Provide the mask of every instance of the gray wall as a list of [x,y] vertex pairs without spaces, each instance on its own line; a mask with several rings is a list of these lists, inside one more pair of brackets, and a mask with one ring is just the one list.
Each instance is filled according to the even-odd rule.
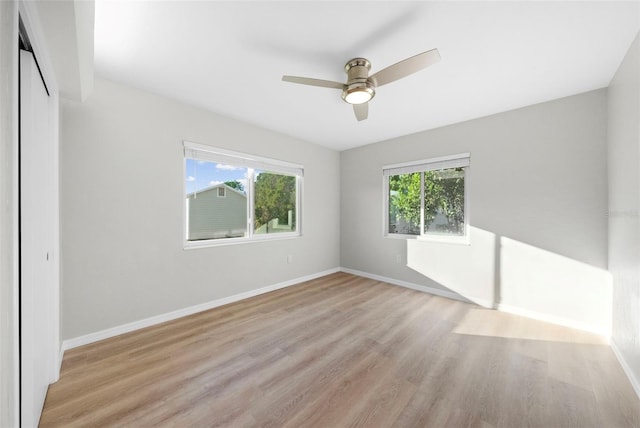
[[16,201],[17,193],[17,172],[15,168],[17,156],[18,119],[17,115],[18,89],[18,63],[16,46],[18,35],[18,4],[13,1],[0,1],[0,8],[0,339],[0,427],[15,427],[18,416],[18,368],[15,364],[18,350],[17,333],[17,285],[17,239],[16,234],[18,221]]
[[609,148],[608,152],[609,158],[608,180],[609,184],[609,268],[613,276],[613,341],[635,377],[636,389],[640,383],[640,179],[640,34],[634,41],[611,83],[609,89],[609,129],[608,134]]
[[[141,91],[96,78],[94,94],[83,104],[63,101],[61,113],[61,239],[63,255],[62,319],[62,339],[68,339],[266,286],[339,267],[340,263],[339,230],[339,197],[335,190],[340,188],[339,153],[283,135],[261,129]],[[183,250],[183,220],[184,198],[182,139],[214,146],[302,164],[305,169],[301,238]],[[291,265],[286,262],[287,254],[294,256]]]
[[[531,312],[603,332],[611,328],[611,286],[607,268],[607,241],[606,124],[607,91],[603,89],[595,91],[341,152],[342,195],[341,240],[342,266],[348,268],[428,287],[453,291],[477,303]],[[471,245],[461,245],[389,238],[383,237],[382,165],[456,154],[471,153],[469,177]]]

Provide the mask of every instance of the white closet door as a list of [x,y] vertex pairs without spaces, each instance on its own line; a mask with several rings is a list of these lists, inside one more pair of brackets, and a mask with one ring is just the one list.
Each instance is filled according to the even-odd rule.
[[53,288],[56,284],[53,280],[54,270],[52,264],[54,231],[53,201],[54,193],[53,145],[50,120],[49,98],[31,52],[20,51],[20,256],[21,269],[20,292],[21,320],[20,332],[21,338],[21,413],[22,427],[37,427],[49,384],[53,381],[53,356],[56,348],[54,330]]

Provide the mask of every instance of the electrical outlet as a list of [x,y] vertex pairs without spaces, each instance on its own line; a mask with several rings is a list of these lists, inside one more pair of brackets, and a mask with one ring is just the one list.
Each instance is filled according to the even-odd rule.
[[397,254],[396,257],[396,262],[397,264],[401,264],[402,262],[402,258],[400,254]]
[[286,260],[287,264],[291,264],[293,260],[293,256],[291,255],[287,255]]

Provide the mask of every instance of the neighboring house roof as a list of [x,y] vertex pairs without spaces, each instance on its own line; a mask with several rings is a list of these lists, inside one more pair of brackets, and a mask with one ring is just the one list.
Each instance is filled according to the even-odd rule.
[[224,183],[218,183],[220,184],[213,185],[203,189],[198,190],[194,192],[187,194],[187,198],[196,195],[211,191],[218,188],[223,187],[236,193],[246,198],[246,194],[232,187],[227,185]]

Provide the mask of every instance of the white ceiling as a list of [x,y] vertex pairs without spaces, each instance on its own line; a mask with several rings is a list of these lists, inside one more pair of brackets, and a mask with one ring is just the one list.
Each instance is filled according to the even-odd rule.
[[[96,0],[95,68],[98,75],[192,104],[214,112],[338,150],[342,150],[607,86],[640,28],[639,2],[586,1],[524,2],[409,2],[321,1],[317,2],[117,1]],[[352,57],[365,57],[372,62],[372,73],[405,58],[436,47],[443,59],[429,68],[379,89],[369,108],[369,120],[356,122],[351,106],[342,101],[339,90],[298,85],[280,81],[283,73],[345,82],[344,65]]]

